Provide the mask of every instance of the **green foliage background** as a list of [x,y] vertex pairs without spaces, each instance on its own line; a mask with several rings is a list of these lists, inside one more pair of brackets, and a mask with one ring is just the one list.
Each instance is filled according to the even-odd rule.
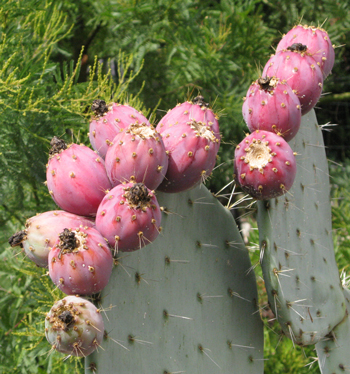
[[[224,141],[220,153],[219,167],[208,182],[208,187],[216,192],[232,179],[232,146],[242,139],[246,130],[241,113],[241,104],[250,82],[258,78],[264,65],[281,35],[302,19],[303,23],[324,24],[335,46],[344,45],[350,36],[350,5],[346,2],[297,0],[293,2],[257,0],[240,1],[236,0],[149,0],[145,1],[127,0],[78,0],[73,2],[65,0],[1,0],[0,5],[0,281],[0,371],[18,373],[60,373],[81,371],[80,361],[71,359],[62,364],[62,357],[55,353],[47,354],[49,348],[43,335],[42,316],[61,295],[52,286],[44,271],[36,267],[9,247],[7,241],[12,234],[23,228],[26,219],[37,213],[56,208],[44,184],[49,142],[55,134],[69,141],[88,143],[89,106],[95,98],[129,103],[142,111],[155,123],[176,104],[201,93],[220,116],[220,125]],[[341,128],[326,136],[330,143],[329,154],[336,161],[344,162],[349,155],[345,148],[337,148],[331,140],[346,137],[345,129],[350,126],[349,107],[350,77],[348,73],[349,45],[336,49],[336,61],[333,73],[326,81],[324,92],[331,92],[322,98],[317,113],[320,123],[333,122],[335,113]],[[349,166],[331,168],[334,175],[333,204],[336,252],[339,268],[347,268],[350,255],[348,249],[350,220],[348,216],[350,199],[346,181],[350,176]],[[278,327],[266,326],[266,373],[303,373],[302,367],[309,362],[298,349],[283,341],[275,348],[279,340]],[[309,372],[318,372],[317,363],[312,368]],[[314,356],[313,350],[308,350],[305,356]]]

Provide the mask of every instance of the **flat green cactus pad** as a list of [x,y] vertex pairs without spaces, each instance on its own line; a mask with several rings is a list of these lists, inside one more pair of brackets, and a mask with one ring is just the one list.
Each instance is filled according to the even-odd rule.
[[248,272],[251,266],[249,257],[231,213],[219,203],[202,184],[195,189],[177,194],[156,194],[161,205],[169,212],[163,213],[162,232],[155,242],[133,253],[119,253],[119,260],[108,285],[103,292],[101,301],[105,309],[112,307],[105,315],[105,328],[109,335],[104,341],[101,349],[86,358],[86,372],[129,374],[144,373],[160,374],[169,373],[211,374],[220,373],[263,373],[263,327],[257,307],[257,290],[254,272]]
[[263,251],[262,267],[270,304],[285,334],[297,344],[303,345],[314,344],[330,332],[345,316],[345,302],[333,249],[328,164],[325,153],[322,132],[318,125],[314,110],[303,116],[301,127],[297,135],[289,144],[297,154],[297,175],[292,188],[286,195],[276,199],[258,202],[258,221],[261,251]]
[[316,348],[319,366],[322,374],[341,374],[350,370],[350,357],[349,353],[350,341],[350,292],[347,288],[343,290],[346,301],[347,309],[348,312],[344,318],[329,334],[316,344]]

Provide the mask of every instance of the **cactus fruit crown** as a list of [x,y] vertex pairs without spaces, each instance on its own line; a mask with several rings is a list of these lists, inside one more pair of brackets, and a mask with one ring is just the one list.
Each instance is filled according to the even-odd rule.
[[59,247],[63,250],[70,249],[74,249],[79,246],[77,238],[75,237],[75,233],[70,230],[66,228],[65,227],[64,231],[59,234],[59,240],[60,238]]
[[145,207],[148,207],[151,200],[151,197],[146,186],[142,183],[136,183],[131,187],[126,187],[124,190],[126,191],[125,195],[127,200],[130,207],[137,209],[141,209]]
[[94,99],[92,106],[91,104],[91,109],[94,113],[95,116],[98,117],[102,116],[105,113],[109,111],[108,106],[104,100],[96,99],[95,101]]
[[85,240],[85,236],[86,238],[87,234],[79,231],[79,228],[73,231],[70,229],[65,228],[59,235],[59,239],[58,248],[60,248],[60,252],[57,258],[61,258],[61,255],[64,254],[68,253],[77,252],[84,248]]
[[208,107],[209,107],[209,103],[206,102],[203,96],[200,95],[196,97],[192,100],[193,104],[198,105],[201,107],[203,106]]
[[294,52],[296,52],[303,53],[307,51],[307,46],[301,43],[293,43],[291,46],[287,47],[287,50]]
[[27,233],[25,230],[21,230],[23,231],[20,231],[11,236],[8,241],[11,247],[14,247],[19,246],[23,248],[23,246],[22,242],[26,239],[27,235]]
[[159,135],[157,131],[155,130],[153,126],[150,126],[145,123],[140,123],[137,122],[130,124],[128,128],[125,132],[128,133],[132,135],[138,136],[142,139],[146,139],[153,138],[157,140],[158,139],[159,141]]
[[74,315],[78,313],[77,312],[76,308],[71,308],[69,304],[63,304],[65,305],[61,305],[51,314],[50,319],[50,323],[51,321],[54,325],[56,330],[62,330],[66,332],[71,328],[75,321]]
[[58,331],[62,331],[67,332],[72,329],[77,330],[73,327],[78,323],[78,318],[81,318],[82,311],[77,306],[85,308],[89,306],[83,301],[76,305],[72,302],[68,302],[64,299],[57,305],[55,305],[47,315],[46,319],[48,320],[52,326],[53,330]]
[[64,140],[57,138],[59,137],[54,136],[51,141],[50,144],[51,148],[49,151],[49,157],[53,157],[54,155],[59,153],[64,150],[67,149],[67,145]]
[[71,312],[72,311],[66,310],[59,314],[58,317],[65,325],[65,329],[63,330],[67,331],[70,326],[74,321],[74,317]]
[[279,81],[279,78],[273,77],[268,77],[268,76],[264,78],[262,77],[261,76],[258,80],[258,83],[261,89],[265,90],[263,91],[269,91],[267,92],[273,91]]
[[204,123],[195,121],[196,120],[192,120],[189,124],[192,130],[193,129],[194,130],[196,135],[200,136],[214,142],[218,142],[218,140],[215,136],[212,130],[209,129]]
[[257,169],[261,172],[265,166],[271,161],[272,157],[272,151],[270,147],[268,147],[268,141],[263,141],[259,140],[253,141],[246,150],[245,162],[249,164],[252,169]]

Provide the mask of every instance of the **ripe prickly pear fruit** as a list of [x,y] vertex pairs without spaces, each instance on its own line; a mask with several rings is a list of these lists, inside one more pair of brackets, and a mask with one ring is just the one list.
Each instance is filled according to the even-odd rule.
[[81,357],[85,357],[92,353],[97,348],[101,345],[104,334],[104,322],[99,310],[89,301],[77,296],[67,296],[64,298],[55,302],[51,309],[47,314],[45,320],[45,334],[48,341],[56,351],[66,354]]
[[271,132],[257,130],[246,137],[236,148],[234,162],[234,173],[236,181],[246,193],[258,200],[262,200],[274,198],[282,195],[290,189],[294,181],[296,173],[296,161],[292,150],[286,141],[280,136]]
[[27,257],[40,267],[47,267],[48,263],[48,256],[51,249],[57,240],[60,232],[66,227],[70,228],[77,227],[81,225],[91,227],[94,225],[94,221],[89,218],[80,216],[61,210],[43,212],[26,220],[25,229],[14,234],[9,240],[11,247],[22,246]]
[[56,204],[64,210],[78,215],[87,216],[94,216],[102,199],[105,195],[105,191],[111,189],[111,184],[108,178],[105,168],[104,160],[88,147],[84,145],[72,144],[68,145],[62,140],[54,137],[51,142],[52,147],[50,151],[46,174],[47,176],[47,185],[49,192]]
[[208,127],[214,134],[216,138],[220,139],[220,133],[219,129],[218,116],[209,108],[209,104],[205,102],[203,96],[198,96],[192,100],[194,101],[187,101],[183,103],[179,104],[174,108],[168,111],[168,113],[162,118],[157,126],[157,131],[161,133],[168,129],[168,128],[178,124],[184,125],[193,121],[199,122]]
[[132,251],[140,248],[155,240],[161,230],[160,226],[161,220],[161,211],[158,203],[153,191],[149,190],[143,183],[131,183],[118,185],[106,194],[99,207],[96,217],[96,227],[116,251]]
[[334,64],[335,56],[334,47],[331,42],[328,33],[323,29],[319,27],[304,25],[296,25],[288,32],[283,36],[276,49],[276,53],[287,48],[296,43],[301,43],[307,46],[307,53],[311,55],[316,60],[317,64],[321,69],[325,79],[330,73]]
[[112,271],[113,263],[113,257],[104,237],[93,227],[82,227],[72,229],[64,229],[59,235],[59,237],[49,254],[49,275],[55,285],[66,294],[91,295],[101,291],[107,284]]
[[294,44],[285,50],[280,51],[271,57],[266,64],[263,71],[262,76],[274,77],[274,76],[288,83],[297,95],[300,101],[302,115],[308,113],[316,104],[321,96],[323,85],[323,74],[316,62],[306,51],[306,46],[301,44]]
[[147,118],[134,108],[128,105],[124,105],[116,103],[111,103],[107,105],[105,101],[101,100],[94,100],[94,101],[91,107],[94,113],[89,129],[89,138],[93,149],[97,151],[102,158],[105,158],[108,148],[112,143],[114,138],[119,132],[133,124],[140,124],[142,123],[148,126],[151,125]]
[[170,193],[175,193],[184,191],[194,187],[206,179],[211,174],[216,162],[216,157],[219,149],[220,141],[208,127],[200,122],[193,121],[185,124],[179,123],[163,131],[162,135],[165,148],[169,156],[169,160],[168,169],[163,182],[159,185],[158,190]]
[[209,177],[215,165],[217,153],[220,145],[220,138],[218,118],[205,102],[203,96],[198,96],[191,102],[189,101],[178,105],[167,113],[160,121],[157,126],[157,130],[162,136],[165,147],[169,157],[168,171],[163,181],[158,188],[158,190],[171,193],[180,192],[192,188]]
[[126,129],[115,136],[113,143],[108,149],[105,160],[105,165],[108,176],[113,186],[126,182],[143,182],[150,190],[155,190],[163,180],[168,167],[168,159],[162,139],[158,132],[151,126],[136,123],[131,125]]
[[301,118],[301,106],[298,98],[286,81],[282,81],[278,78],[274,77],[262,77],[251,84],[249,88],[243,104],[242,111],[243,117],[250,131],[261,130],[273,132],[283,137],[286,141],[290,141],[296,134],[300,128]]

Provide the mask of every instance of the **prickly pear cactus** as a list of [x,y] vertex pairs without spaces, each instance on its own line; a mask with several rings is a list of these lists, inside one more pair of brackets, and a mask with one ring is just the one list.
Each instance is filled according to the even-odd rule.
[[330,373],[335,374],[340,374],[349,371],[350,365],[349,347],[350,343],[350,292],[348,289],[344,288],[343,292],[346,300],[347,312],[342,321],[334,328],[332,332],[319,341],[315,346],[317,353],[319,365],[322,374],[326,374]]
[[313,110],[303,117],[299,132],[289,144],[297,154],[297,174],[292,189],[280,198],[258,202],[258,221],[263,274],[270,304],[284,332],[295,344],[304,345],[315,344],[326,336],[345,317],[346,305],[333,250],[328,164],[326,159],[322,133]]
[[99,350],[86,358],[86,372],[129,374],[134,373],[190,373],[195,374],[212,373],[263,373],[263,327],[257,307],[257,290],[254,272],[249,272],[251,265],[248,254],[231,214],[204,186],[200,185],[192,190],[175,194],[157,193],[157,198],[164,210],[162,221],[163,229],[155,242],[132,253],[119,252],[117,263],[108,285],[102,292],[101,301],[104,309],[108,309],[105,315],[105,328],[108,334]]

